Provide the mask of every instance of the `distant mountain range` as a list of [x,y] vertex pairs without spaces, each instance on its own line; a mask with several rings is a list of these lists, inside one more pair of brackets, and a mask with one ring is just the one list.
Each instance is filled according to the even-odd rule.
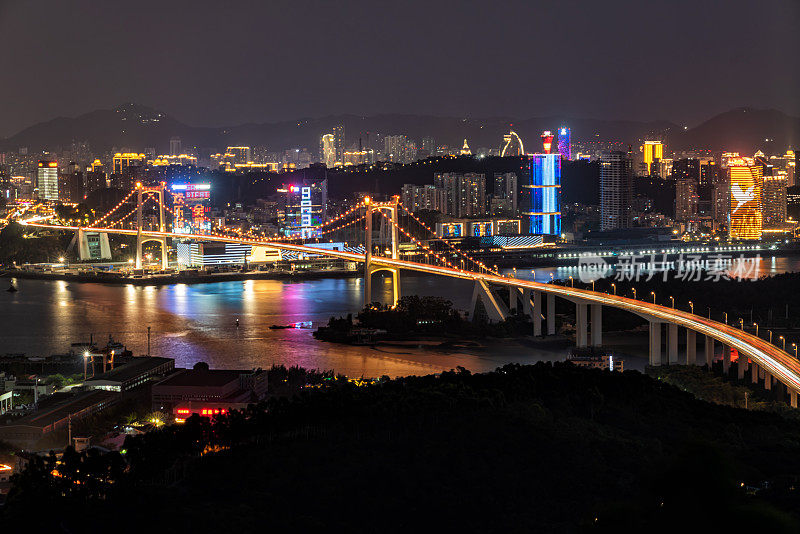
[[87,141],[95,152],[123,149],[142,150],[151,146],[159,153],[167,153],[170,137],[181,137],[182,146],[217,151],[232,145],[267,146],[269,151],[277,152],[290,148],[305,147],[314,154],[318,149],[320,136],[339,124],[344,124],[348,145],[361,141],[366,146],[374,143],[375,135],[406,135],[419,141],[423,136],[432,136],[437,143],[460,146],[466,138],[473,150],[482,147],[499,148],[504,134],[512,127],[526,143],[526,151],[533,152],[540,146],[539,136],[543,130],[556,131],[560,125],[571,127],[573,141],[617,141],[635,146],[646,138],[661,138],[667,142],[667,151],[691,149],[733,150],[748,154],[760,149],[768,153],[780,152],[789,147],[800,147],[800,118],[789,116],[777,110],[737,109],[715,116],[697,127],[686,130],[682,127],[666,121],[646,122],[587,119],[552,116],[519,120],[506,117],[474,119],[417,115],[389,114],[367,117],[344,115],[271,123],[251,123],[220,128],[189,126],[155,109],[135,104],[125,104],[114,109],[93,111],[73,118],[62,117],[34,125],[0,142],[0,150],[7,151],[27,146],[31,151],[68,149],[74,141]]

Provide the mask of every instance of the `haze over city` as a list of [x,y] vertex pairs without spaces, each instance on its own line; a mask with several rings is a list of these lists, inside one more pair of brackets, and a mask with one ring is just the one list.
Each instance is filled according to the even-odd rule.
[[39,0],[34,2],[0,1],[0,30],[7,45],[0,48],[0,65],[8,75],[0,88],[0,136],[9,136],[34,123],[131,102],[152,106],[194,126],[223,126],[345,114],[406,113],[461,117],[507,117],[521,119],[539,116],[668,121],[692,126],[716,114],[737,107],[775,108],[798,117],[800,109],[796,96],[800,81],[789,52],[800,48],[797,32],[800,6],[793,0],[702,2],[686,0],[652,3],[633,1],[592,2],[488,1],[442,2],[307,1],[235,2],[223,8],[211,1],[136,2],[135,6],[113,2]]
[[11,532],[422,532],[795,533],[800,531],[800,82],[796,65],[800,3],[788,0],[563,1],[165,1],[0,0],[0,451],[0,530]]

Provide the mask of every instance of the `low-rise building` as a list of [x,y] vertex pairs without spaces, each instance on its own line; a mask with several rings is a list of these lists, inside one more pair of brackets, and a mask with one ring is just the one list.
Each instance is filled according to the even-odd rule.
[[114,369],[94,377],[84,382],[85,389],[102,390],[123,393],[141,386],[155,378],[162,377],[174,370],[174,359],[158,357],[137,357]]
[[[245,407],[264,398],[267,392],[267,372],[261,369],[251,370],[210,370],[204,367],[199,367],[194,369],[184,369],[178,371],[152,386],[152,404],[154,410],[168,411],[180,419],[184,419],[193,413],[204,415],[214,415],[223,410]],[[207,410],[216,410],[209,414]]]
[[0,441],[4,441],[21,448],[32,448],[43,438],[54,431],[67,427],[70,420],[77,420],[99,412],[117,402],[120,397],[118,394],[107,391],[90,391],[76,394],[55,394],[52,402],[30,415],[15,420],[10,424],[0,427]]

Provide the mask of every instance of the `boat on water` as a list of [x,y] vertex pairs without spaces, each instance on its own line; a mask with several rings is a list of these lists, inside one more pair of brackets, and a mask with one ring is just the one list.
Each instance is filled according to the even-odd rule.
[[268,328],[273,330],[286,329],[305,329],[312,328],[314,322],[310,321],[302,321],[304,322],[299,322],[286,325],[280,325],[274,324]]

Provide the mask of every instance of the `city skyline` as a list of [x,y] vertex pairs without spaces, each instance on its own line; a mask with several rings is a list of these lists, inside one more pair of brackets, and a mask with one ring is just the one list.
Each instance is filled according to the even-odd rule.
[[[774,0],[758,5],[767,24],[750,24],[748,1],[729,2],[724,9],[681,1],[662,8],[627,1],[590,5],[513,2],[504,10],[480,1],[455,7],[439,3],[407,3],[402,6],[377,6],[358,1],[349,9],[314,3],[245,6],[227,11],[210,2],[143,4],[120,25],[116,9],[87,2],[25,4],[0,1],[0,30],[13,45],[0,52],[0,63],[18,81],[0,87],[0,136],[6,137],[31,124],[59,116],[73,116],[98,107],[112,107],[126,101],[142,102],[170,113],[189,124],[213,126],[251,122],[269,122],[334,114],[423,113],[468,117],[561,115],[634,120],[671,120],[690,127],[709,115],[742,106],[778,109],[795,116],[800,115],[797,99],[798,74],[785,63],[785,51],[798,49],[795,27],[800,17],[800,6],[788,0]],[[703,91],[674,92],[675,79],[693,80]],[[56,92],[50,84],[27,83],[45,73],[61,82]],[[92,26],[67,40],[64,33],[90,19]],[[770,73],[769,84],[760,76],[729,78],[734,72]],[[324,75],[332,69],[331,58],[338,58],[335,79]],[[459,29],[460,38],[452,39],[443,27]],[[147,27],[149,39],[140,39],[139,29]],[[542,62],[548,63],[548,76],[540,76]],[[488,73],[493,83],[474,83]],[[208,74],[222,65],[225,76]],[[315,53],[328,46],[329,54]]]

